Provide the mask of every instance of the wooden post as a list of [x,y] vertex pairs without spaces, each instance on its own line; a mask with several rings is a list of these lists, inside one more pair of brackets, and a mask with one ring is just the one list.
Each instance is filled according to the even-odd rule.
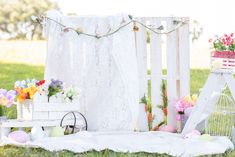
[[[179,96],[179,89],[177,85],[179,82],[179,64],[178,66],[179,60],[179,56],[178,37],[178,33],[177,31],[173,31],[167,35],[167,84],[168,104],[168,116],[167,118],[168,124],[172,126],[172,127],[176,127],[176,116],[174,108],[174,100],[178,98]],[[168,18],[167,21],[167,30],[171,30],[175,28],[175,26],[173,22],[174,18]]]
[[[145,28],[140,25],[136,23],[136,26],[139,28],[138,31],[135,31],[135,38],[136,52],[138,65],[139,81],[139,98],[141,99],[144,95],[148,96],[148,88],[147,69],[147,44],[146,39],[147,41],[146,33],[147,33]],[[146,124],[142,126],[138,126],[141,131],[147,131],[148,129],[147,121],[147,117],[144,110],[144,105],[142,104],[140,104],[139,120],[139,124]],[[137,20],[142,22],[143,23],[147,22],[145,21],[147,20],[143,18],[139,18]]]
[[[180,97],[182,97],[190,94],[190,57],[189,38],[189,23],[187,23],[182,26],[182,27],[179,28],[179,65],[180,81],[179,79],[180,87]],[[186,18],[187,21],[190,19]]]
[[[162,105],[161,89],[162,77],[162,50],[161,35],[158,35],[150,31],[150,54],[151,60],[150,58],[151,68],[151,92],[152,112],[154,116],[155,114],[155,118],[153,122],[153,127],[164,120],[162,110],[157,107],[158,105]],[[160,22],[159,18],[152,18],[150,22],[152,22],[150,24],[156,28],[160,26],[161,24],[161,20]],[[160,30],[155,30],[158,31]]]

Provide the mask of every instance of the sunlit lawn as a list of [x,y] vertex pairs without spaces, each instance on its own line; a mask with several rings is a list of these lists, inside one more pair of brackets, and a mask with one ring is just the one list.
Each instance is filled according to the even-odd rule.
[[[0,147],[0,156],[13,157],[54,157],[54,156],[65,157],[75,156],[82,157],[99,157],[103,156],[112,157],[122,157],[126,156],[133,157],[146,157],[163,156],[167,156],[169,155],[164,155],[144,153],[137,153],[133,154],[127,153],[118,153],[107,150],[100,152],[91,151],[86,153],[78,154],[73,153],[68,151],[54,152],[49,152],[42,149],[30,148],[26,148],[10,146],[6,146],[4,147]],[[0,88],[13,89],[15,80],[18,80],[30,78],[43,79],[43,75],[44,67],[42,66],[32,66],[20,64],[16,64],[0,63]],[[192,71],[191,69],[191,93],[198,93],[199,89],[202,88],[205,81],[209,73],[209,70],[197,70],[193,69]],[[14,107],[8,112],[9,119],[10,118],[15,118],[16,116],[16,111]],[[235,156],[235,152],[231,152],[223,155],[217,155],[220,156]]]

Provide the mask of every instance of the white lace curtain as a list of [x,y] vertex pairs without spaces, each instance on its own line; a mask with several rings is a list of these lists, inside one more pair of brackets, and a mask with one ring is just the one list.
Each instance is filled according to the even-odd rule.
[[[83,35],[82,34],[78,36],[74,31],[65,32],[61,31],[61,27],[50,20],[45,20],[44,31],[47,41],[47,55],[45,71],[45,79],[48,80],[52,78],[63,80],[67,84],[77,86],[81,89],[82,95],[80,102],[83,110],[82,111],[88,120],[89,130],[126,130],[142,129],[137,126],[143,126],[143,124],[139,125],[138,120],[140,104],[139,103],[139,85],[137,64],[134,33],[132,32],[133,25],[129,25],[113,35],[99,39]],[[60,22],[69,27],[75,28],[79,28],[81,31],[92,34],[98,34],[102,35],[119,27],[121,23],[130,21],[127,15],[123,15],[103,17],[82,17],[64,16],[55,11],[50,11],[46,15]]]

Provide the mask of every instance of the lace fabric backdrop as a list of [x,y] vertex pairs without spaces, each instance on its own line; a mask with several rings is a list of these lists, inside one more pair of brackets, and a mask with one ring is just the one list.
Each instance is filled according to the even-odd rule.
[[[79,103],[81,104],[81,112],[86,116],[88,123],[88,130],[96,131],[119,130],[132,131],[136,129],[141,130],[148,128],[140,128],[137,126],[147,126],[147,121],[142,121],[143,124],[138,124],[138,121],[140,110],[142,104],[139,104],[139,85],[137,59],[135,45],[135,39],[133,30],[133,25],[131,24],[110,36],[98,39],[83,35],[77,35],[77,33],[71,30],[67,32],[62,31],[60,26],[51,21],[45,20],[44,31],[47,41],[47,55],[45,71],[45,79],[48,80],[52,78],[63,80],[66,84],[70,84],[80,88],[82,95]],[[128,15],[122,15],[103,17],[86,17],[64,16],[55,11],[49,11],[47,16],[62,23],[68,27],[77,28],[86,33],[101,35],[118,28],[120,24],[129,21]]]

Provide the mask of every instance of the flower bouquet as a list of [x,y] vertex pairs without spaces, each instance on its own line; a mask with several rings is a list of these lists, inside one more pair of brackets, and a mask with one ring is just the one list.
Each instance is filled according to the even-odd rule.
[[65,102],[71,102],[76,99],[78,99],[78,98],[80,94],[80,93],[78,89],[71,86],[71,87],[65,89],[63,93]]
[[63,82],[59,80],[52,79],[50,80],[45,82],[41,87],[34,97],[33,104],[34,104],[33,113],[32,119],[43,120],[41,119],[46,120],[50,119],[51,120],[60,119],[64,116],[65,112],[74,111],[79,111],[80,109],[80,105],[78,101],[77,101],[80,95],[80,93],[78,89],[74,87],[70,86],[66,86]]
[[35,94],[40,88],[40,86],[44,84],[44,80],[40,81],[38,81],[35,79],[29,80],[31,79],[29,79],[20,81],[19,80],[15,82],[15,90],[17,93],[17,118],[20,119],[31,119],[32,115],[32,101],[33,97]]
[[221,37],[217,36],[216,35],[213,39],[209,39],[209,41],[212,45],[213,52],[212,50],[211,54],[211,65],[212,69],[216,70],[219,69],[226,69],[230,70],[235,68],[235,37],[233,33],[229,34],[231,35],[225,34]]
[[5,89],[0,89],[0,120],[6,119],[6,112],[7,108],[11,107],[14,103],[14,100],[16,96],[16,92],[13,90],[8,91]]
[[191,112],[195,104],[197,99],[197,95],[193,94],[195,95],[190,96],[186,96],[182,98],[177,100],[175,103],[176,118],[177,124],[177,131],[180,132],[181,132],[187,120],[187,119]]

